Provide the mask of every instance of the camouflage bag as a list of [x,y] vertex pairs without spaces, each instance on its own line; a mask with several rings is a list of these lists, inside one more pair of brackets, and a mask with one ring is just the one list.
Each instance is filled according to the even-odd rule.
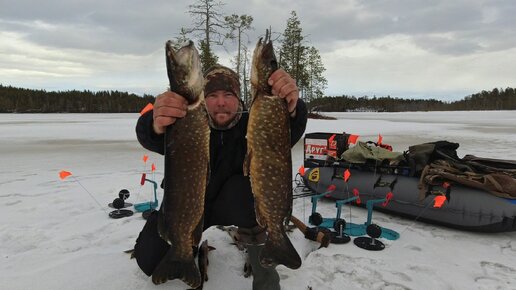
[[[483,190],[499,197],[511,199],[516,199],[516,179],[514,176],[516,169],[513,168],[501,169],[493,167],[483,167],[487,172],[483,172],[475,171],[473,166],[467,162],[455,162],[441,159],[433,162],[425,167],[421,175],[419,185],[421,201],[430,193],[433,186],[440,186],[446,182],[452,182]],[[498,160],[495,162],[502,162],[504,160]]]

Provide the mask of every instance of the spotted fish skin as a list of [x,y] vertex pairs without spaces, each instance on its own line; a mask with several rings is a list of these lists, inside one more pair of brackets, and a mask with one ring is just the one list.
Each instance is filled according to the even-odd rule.
[[175,52],[168,42],[166,47],[167,59],[167,69],[170,82],[171,90],[185,97],[189,103],[187,115],[166,128],[165,137],[165,150],[164,195],[158,218],[158,232],[162,239],[168,242],[171,246],[154,271],[151,280],[157,285],[173,279],[180,279],[191,287],[196,288],[201,285],[201,274],[195,262],[192,246],[198,244],[201,238],[203,226],[202,219],[204,212],[204,198],[207,182],[209,158],[209,139],[210,131],[202,91],[203,81],[198,52],[192,42]]
[[253,98],[250,110],[247,131],[247,142],[248,150],[243,172],[250,175],[252,189],[255,200],[255,208],[258,224],[267,230],[267,239],[260,255],[260,261],[263,266],[272,267],[282,264],[294,270],[301,266],[301,259],[286,234],[285,223],[289,220],[292,209],[292,169],[289,115],[286,100],[272,95],[271,88],[267,83],[270,74],[277,69],[277,64],[269,34],[267,30],[265,41],[259,40],[254,52],[251,79]]

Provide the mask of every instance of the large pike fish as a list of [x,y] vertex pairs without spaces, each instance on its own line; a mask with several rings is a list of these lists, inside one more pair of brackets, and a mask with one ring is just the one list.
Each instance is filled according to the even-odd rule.
[[268,85],[268,78],[277,68],[277,62],[268,30],[264,41],[260,38],[254,51],[251,72],[251,81],[253,98],[250,110],[247,131],[247,142],[248,150],[243,172],[250,175],[251,185],[255,201],[255,210],[258,224],[267,230],[267,239],[264,247],[260,255],[260,262],[263,266],[272,267],[281,264],[293,269],[299,268],[301,264],[301,259],[286,234],[285,225],[290,217],[292,209],[292,170],[289,114],[286,101],[280,97],[272,95],[271,86]]
[[204,102],[203,89],[204,81],[198,52],[191,41],[176,51],[169,40],[166,45],[166,57],[167,69],[170,85],[170,89],[186,98],[189,104],[186,116],[166,128],[165,139],[164,195],[158,219],[158,231],[160,236],[171,245],[169,249],[152,274],[152,281],[156,284],[163,283],[170,279],[180,279],[193,288],[197,288],[201,283],[201,275],[195,263],[192,245],[197,246],[202,235],[203,226],[202,219],[204,212],[204,198],[208,176],[209,152],[209,137],[210,131]]

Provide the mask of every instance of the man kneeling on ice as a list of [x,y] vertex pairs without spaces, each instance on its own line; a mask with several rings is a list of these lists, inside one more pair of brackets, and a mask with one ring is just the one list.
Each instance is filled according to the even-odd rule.
[[[266,238],[265,231],[258,226],[255,214],[254,201],[249,178],[243,174],[243,165],[247,149],[246,138],[248,115],[240,96],[240,83],[237,73],[223,66],[216,65],[205,72],[205,82],[204,93],[211,131],[210,136],[210,176],[205,195],[204,229],[214,225],[238,225],[238,233],[241,241],[246,244],[253,275],[253,289],[280,289],[279,276],[275,268],[263,268],[258,257]],[[144,114],[139,118],[136,128],[137,138],[144,148],[164,155],[164,135],[165,127],[174,123],[179,118],[185,117],[188,102],[181,96],[173,92],[167,91],[156,97],[153,110]],[[299,140],[304,132],[307,120],[307,111],[305,103],[299,99],[299,93],[294,79],[282,69],[278,69],[268,78],[274,94],[286,99],[290,113],[291,147]],[[169,248],[168,243],[161,239],[157,230],[157,212],[154,212],[148,219],[136,242],[134,254],[141,269],[150,276]]]

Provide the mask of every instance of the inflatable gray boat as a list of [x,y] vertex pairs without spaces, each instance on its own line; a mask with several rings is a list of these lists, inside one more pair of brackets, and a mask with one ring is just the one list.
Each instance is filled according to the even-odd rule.
[[[313,146],[319,141],[321,148],[331,149],[329,142],[324,145],[320,139],[333,139],[329,133],[318,133],[305,136],[305,170],[302,176],[305,186],[314,194],[320,194],[326,192],[329,187],[333,188],[332,192],[327,192],[326,197],[339,200],[351,198],[358,191],[363,206],[367,201],[382,199],[389,196],[389,202],[384,206],[380,204],[374,204],[374,210],[395,214],[422,221],[464,230],[483,232],[497,232],[516,231],[516,199],[500,197],[481,189],[475,188],[455,182],[443,183],[447,185],[434,188],[426,195],[422,195],[420,177],[409,173],[410,167],[401,167],[396,170],[383,170],[379,167],[372,168],[363,164],[355,164],[341,160],[328,160],[328,150],[319,150],[320,156],[314,155]],[[441,197],[440,201],[441,205],[437,205],[437,196]],[[306,138],[319,139],[316,143]]]

